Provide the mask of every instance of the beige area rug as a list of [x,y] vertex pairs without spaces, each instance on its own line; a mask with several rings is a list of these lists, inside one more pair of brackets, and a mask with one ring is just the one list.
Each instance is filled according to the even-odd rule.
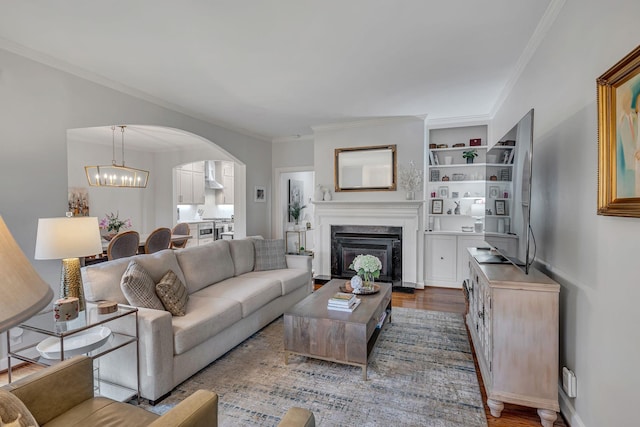
[[487,426],[473,360],[462,316],[455,314],[393,307],[393,322],[385,326],[370,357],[367,381],[363,381],[361,368],[297,356],[290,357],[288,366],[283,363],[283,322],[281,317],[216,361],[177,387],[170,396],[155,407],[144,406],[148,409],[161,414],[199,388],[210,389],[219,394],[219,426],[276,426],[289,407],[298,406],[312,410],[318,426],[420,426],[435,427],[462,426],[466,427]]

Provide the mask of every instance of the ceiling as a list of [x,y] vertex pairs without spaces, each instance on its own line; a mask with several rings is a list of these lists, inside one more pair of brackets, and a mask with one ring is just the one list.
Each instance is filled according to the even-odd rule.
[[430,120],[490,116],[541,35],[547,10],[560,0],[458,0],[454,1],[430,0],[221,0],[180,2],[165,0],[114,0],[107,2],[28,0],[3,0],[0,18],[0,46],[98,82],[153,101],[201,119],[265,139],[272,140],[313,133],[312,126],[391,116],[426,115]]

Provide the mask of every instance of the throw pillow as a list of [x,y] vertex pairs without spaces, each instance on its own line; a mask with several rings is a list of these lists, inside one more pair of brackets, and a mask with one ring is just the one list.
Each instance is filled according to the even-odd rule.
[[33,416],[23,402],[10,392],[0,389],[0,425],[4,426],[19,427],[37,427],[38,424]]
[[186,313],[186,307],[188,299],[188,293],[186,287],[172,270],[169,270],[155,287],[157,295],[168,312],[175,316],[184,316]]
[[285,253],[285,243],[283,239],[254,239],[255,255],[255,264],[254,271],[263,271],[268,270],[283,269],[287,268]]
[[134,306],[162,310],[164,310],[164,306],[157,296],[155,290],[155,283],[149,273],[139,264],[135,260],[131,260],[122,277],[120,286],[128,302]]

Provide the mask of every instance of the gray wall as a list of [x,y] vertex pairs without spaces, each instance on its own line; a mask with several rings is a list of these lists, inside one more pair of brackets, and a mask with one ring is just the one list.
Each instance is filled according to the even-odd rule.
[[561,313],[560,366],[567,366],[576,372],[578,388],[576,400],[563,397],[561,405],[572,426],[629,426],[638,424],[635,406],[640,399],[640,372],[637,368],[640,340],[636,310],[640,295],[638,257],[640,245],[640,219],[596,216],[597,166],[597,121],[596,78],[633,49],[640,41],[639,25],[640,2],[629,0],[604,2],[596,0],[568,0],[495,118],[493,135],[502,135],[531,107],[535,107],[532,224],[537,242],[537,259],[547,265],[553,277],[561,283]]
[[[214,142],[246,165],[246,178],[248,188],[271,180],[271,164],[263,159],[271,159],[271,143],[259,140],[221,128],[88,81],[4,50],[0,50],[0,137],[2,147],[0,162],[0,213],[19,244],[29,258],[33,258],[38,217],[63,216],[66,210],[67,188],[67,129],[126,123],[166,126],[185,130]],[[270,218],[266,204],[254,204],[251,192],[247,196],[247,234],[270,235]],[[36,268],[57,293],[60,263],[52,261],[33,261]]]

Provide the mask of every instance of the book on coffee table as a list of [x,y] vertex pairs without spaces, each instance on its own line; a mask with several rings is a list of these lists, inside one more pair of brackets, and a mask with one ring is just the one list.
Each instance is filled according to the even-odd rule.
[[330,310],[340,311],[347,312],[352,312],[357,308],[361,301],[360,299],[356,298],[353,304],[347,306],[341,305],[336,305],[329,301],[327,308]]
[[338,292],[331,297],[328,301],[328,305],[329,304],[336,306],[348,307],[354,304],[356,299],[356,295],[342,292]]

